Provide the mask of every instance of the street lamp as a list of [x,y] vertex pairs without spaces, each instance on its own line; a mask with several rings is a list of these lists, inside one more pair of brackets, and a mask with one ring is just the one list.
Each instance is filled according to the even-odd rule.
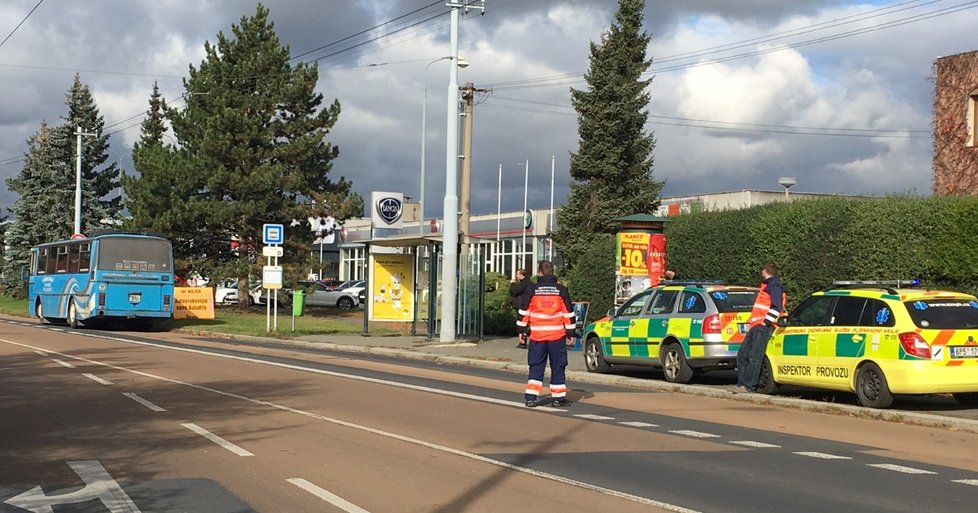
[[780,185],[785,188],[785,199],[788,200],[789,196],[789,189],[798,183],[795,177],[780,177],[778,183]]
[[[450,60],[455,59],[451,56],[446,56],[430,61],[425,68],[424,77],[422,112],[421,145],[420,184],[419,207],[419,233],[423,235],[424,231],[424,213],[425,181],[426,163],[425,159],[426,135],[426,114],[427,92],[427,72],[431,65],[442,60]],[[465,68],[470,64],[462,57],[457,57],[457,66],[460,68]]]

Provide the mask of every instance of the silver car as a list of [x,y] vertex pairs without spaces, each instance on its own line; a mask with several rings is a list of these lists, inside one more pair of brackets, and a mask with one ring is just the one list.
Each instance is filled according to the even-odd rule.
[[359,304],[358,294],[364,285],[364,281],[352,280],[343,283],[335,287],[329,287],[321,282],[313,281],[303,281],[299,282],[298,286],[305,290],[305,304],[313,306],[325,306],[336,307],[343,310],[348,310],[353,308]]

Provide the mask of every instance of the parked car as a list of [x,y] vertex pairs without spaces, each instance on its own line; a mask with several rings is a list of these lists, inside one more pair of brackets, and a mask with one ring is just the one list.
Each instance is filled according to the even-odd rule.
[[728,286],[718,282],[686,281],[668,283],[649,288],[637,294],[608,316],[586,326],[583,334],[585,363],[588,372],[606,373],[613,364],[644,365],[662,368],[667,382],[688,383],[697,371],[735,368],[737,350],[747,331],[749,315],[759,289],[755,287]]
[[758,388],[761,393],[777,393],[780,384],[854,392],[860,404],[867,407],[886,408],[892,404],[894,394],[920,394],[951,393],[962,406],[978,407],[978,297],[954,291],[898,288],[911,282],[835,282],[832,287],[808,296],[787,316],[779,319],[777,329],[769,342]]
[[[236,304],[239,302],[237,286],[238,282],[236,279],[227,279],[217,284],[215,288],[215,304],[227,306]],[[260,283],[251,283],[249,287],[249,305],[262,304],[262,291]]]
[[329,287],[317,281],[303,281],[299,282],[299,286],[305,290],[305,304],[312,306],[330,306],[339,308],[345,310],[351,309],[359,304],[358,293],[364,288],[364,282],[357,280],[345,282],[336,287]]

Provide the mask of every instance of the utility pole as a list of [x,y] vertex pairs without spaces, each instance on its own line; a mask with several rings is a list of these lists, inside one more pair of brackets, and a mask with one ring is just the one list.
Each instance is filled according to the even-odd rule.
[[[462,150],[461,193],[459,232],[464,238],[469,235],[471,183],[472,157],[473,125],[474,98],[476,92],[483,93],[490,93],[489,89],[476,89],[472,82],[468,82],[461,88],[462,94],[462,100],[464,105],[463,114]],[[462,244],[460,253],[464,256],[468,254],[468,244]]]
[[77,125],[75,134],[77,139],[76,160],[76,179],[75,202],[74,230],[73,234],[81,234],[82,184],[82,136],[96,136],[96,133],[89,133],[83,132],[81,127]]

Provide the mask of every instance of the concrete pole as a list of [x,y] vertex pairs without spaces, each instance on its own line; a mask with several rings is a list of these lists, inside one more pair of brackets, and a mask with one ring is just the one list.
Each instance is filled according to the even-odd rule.
[[[447,95],[446,166],[445,194],[443,208],[444,221],[441,314],[440,342],[453,342],[456,337],[456,321],[458,237],[458,205],[457,186],[458,164],[458,119],[459,115],[458,96],[458,66],[450,66],[450,71]],[[458,34],[461,3],[450,3],[450,55],[457,63],[458,51]]]
[[74,203],[75,214],[74,219],[74,229],[73,234],[81,234],[81,218],[82,196],[81,166],[82,152],[81,144],[82,138],[82,130],[79,125],[76,129],[77,146],[76,155],[76,183]]
[[[468,236],[470,224],[472,150],[473,124],[474,86],[472,82],[467,82],[462,88],[462,98],[464,105],[462,124],[462,165],[460,187],[460,211],[459,232],[464,238]],[[468,253],[468,244],[462,243],[461,248],[461,255],[465,257]]]

